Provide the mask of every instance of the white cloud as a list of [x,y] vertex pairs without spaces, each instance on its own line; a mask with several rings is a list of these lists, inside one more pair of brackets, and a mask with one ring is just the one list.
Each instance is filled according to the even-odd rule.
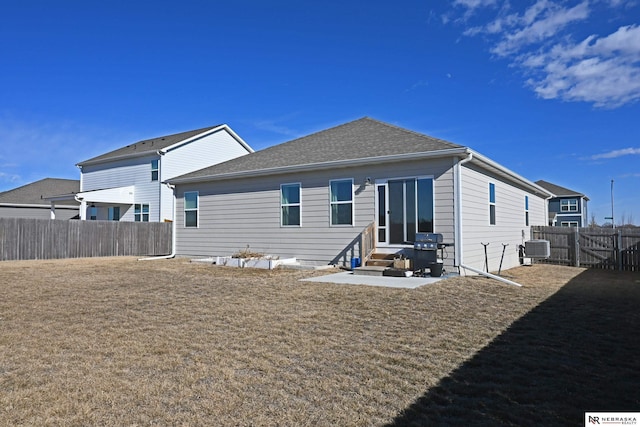
[[603,38],[598,38],[593,35],[576,44],[556,44],[547,52],[541,54],[525,55],[517,59],[524,68],[535,77],[530,78],[527,83],[540,97],[547,99],[559,98],[568,101],[579,101],[592,102],[596,107],[614,108],[640,99],[640,26],[626,26]]
[[[453,7],[460,7],[466,9],[462,20],[465,21],[475,14],[477,10],[486,7],[493,6],[497,4],[498,0],[453,0]],[[447,23],[450,21],[451,17],[447,15],[443,15],[443,23]]]
[[603,153],[591,156],[591,159],[595,160],[602,159],[607,159],[620,157],[630,155],[640,155],[640,148],[627,148],[623,149],[614,150],[606,153]]
[[[481,35],[493,40],[490,50],[496,56],[510,60],[512,64],[522,70],[526,77],[525,84],[543,99],[559,99],[565,101],[579,101],[592,103],[596,107],[613,108],[640,100],[640,27],[636,24],[622,26],[609,34],[599,35],[593,34],[576,43],[571,30],[594,20],[592,15],[598,2],[585,0],[568,5],[564,2],[549,0],[538,0],[526,9],[519,12],[512,12],[510,2],[505,0],[497,15],[492,20],[481,25],[470,26],[463,31],[464,35],[471,37]],[[628,8],[633,2],[607,0],[602,2],[609,8]],[[481,6],[475,2],[469,1],[469,8]]]
[[[573,22],[583,20],[588,16],[589,12],[588,2],[581,3],[571,8],[564,8],[560,7],[555,4],[545,0],[540,0],[526,11],[522,17],[518,19],[512,16],[507,18],[520,25],[511,32],[504,34],[503,38],[491,51],[500,56],[507,56],[516,53],[520,50],[532,44],[546,40],[561,31],[564,27]],[[491,28],[498,24],[493,23],[488,27]],[[498,27],[501,28],[502,24]]]
[[[0,171],[0,182],[7,184],[12,184],[19,183],[22,179],[19,175],[11,173],[8,173]],[[5,190],[0,190],[0,192],[1,192]]]
[[295,137],[299,136],[299,133],[292,129],[279,123],[280,122],[286,120],[283,118],[276,119],[261,119],[253,121],[252,124],[255,128],[288,137]]
[[484,7],[489,6],[496,4],[497,0],[454,0],[454,6],[460,6],[465,7],[469,9],[476,9],[480,7]]

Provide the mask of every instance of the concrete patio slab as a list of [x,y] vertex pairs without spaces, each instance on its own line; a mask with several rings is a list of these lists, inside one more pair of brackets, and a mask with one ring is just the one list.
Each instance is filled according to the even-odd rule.
[[447,276],[437,277],[399,277],[377,276],[355,275],[351,272],[342,272],[333,274],[304,279],[300,281],[342,284],[363,285],[385,287],[404,289],[414,289],[425,285],[432,284],[447,278]]

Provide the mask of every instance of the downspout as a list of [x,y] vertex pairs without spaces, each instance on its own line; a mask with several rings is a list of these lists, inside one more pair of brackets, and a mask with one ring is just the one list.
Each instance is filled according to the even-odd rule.
[[522,285],[496,275],[465,265],[463,261],[462,225],[462,170],[461,166],[473,159],[473,153],[468,151],[468,155],[466,158],[459,160],[456,164],[456,196],[455,223],[455,258],[459,268],[472,271],[477,274],[515,286],[521,287]]
[[80,210],[79,212],[80,216],[80,220],[86,220],[86,200],[83,198],[78,197],[77,193],[74,197],[75,200],[80,203]]
[[138,261],[148,261],[174,258],[176,255],[176,243],[177,239],[176,236],[177,226],[176,217],[177,219],[176,212],[176,199],[175,186],[170,184],[166,183],[167,187],[173,190],[173,211],[172,234],[172,250],[170,254],[162,256],[150,257],[138,259]]
[[467,157],[463,159],[458,160],[455,165],[456,191],[455,210],[454,208],[455,216],[455,234],[454,239],[455,245],[454,250],[455,266],[462,267],[463,254],[462,231],[462,164],[469,162],[473,159],[473,152],[467,152]]
[[467,270],[469,270],[483,276],[497,280],[508,284],[520,287],[522,287],[522,285],[504,278],[490,273],[467,266],[463,265],[461,265],[461,267]]

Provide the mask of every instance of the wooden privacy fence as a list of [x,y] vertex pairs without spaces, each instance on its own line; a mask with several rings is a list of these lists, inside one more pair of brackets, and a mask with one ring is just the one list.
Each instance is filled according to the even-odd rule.
[[640,271],[640,228],[587,228],[536,226],[531,229],[532,239],[542,239],[550,241],[551,256],[543,262],[603,269],[613,269],[623,271]]
[[172,225],[168,223],[155,223],[99,221],[57,220],[10,218],[0,218],[0,260],[20,260],[115,256],[150,256],[170,254],[172,249]]

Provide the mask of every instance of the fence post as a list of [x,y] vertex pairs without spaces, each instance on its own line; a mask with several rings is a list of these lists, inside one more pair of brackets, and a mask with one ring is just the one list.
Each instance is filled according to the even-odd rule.
[[574,267],[580,267],[580,252],[579,233],[579,228],[575,226],[574,231],[574,240],[573,244],[575,253]]

